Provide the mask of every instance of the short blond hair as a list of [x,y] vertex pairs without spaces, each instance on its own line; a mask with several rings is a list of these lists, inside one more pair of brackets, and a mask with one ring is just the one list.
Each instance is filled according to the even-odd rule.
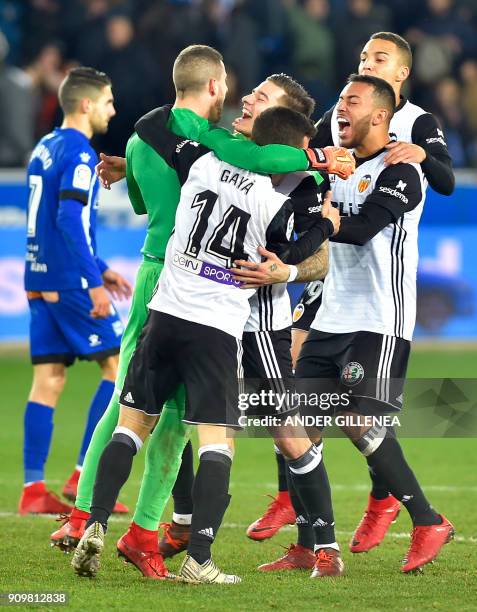
[[173,80],[177,96],[182,97],[187,93],[201,91],[211,78],[220,79],[223,69],[223,57],[218,51],[211,47],[204,45],[191,45],[182,50],[177,57],[174,63],[173,70]]

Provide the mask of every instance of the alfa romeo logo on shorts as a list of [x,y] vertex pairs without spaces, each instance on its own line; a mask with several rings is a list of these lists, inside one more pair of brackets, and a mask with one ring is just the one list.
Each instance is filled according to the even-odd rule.
[[341,379],[344,384],[348,386],[353,386],[357,384],[363,380],[364,376],[364,368],[360,363],[356,362],[349,362],[344,368],[341,375]]
[[304,312],[304,305],[300,303],[296,305],[296,306],[293,313],[293,322],[297,322],[302,316]]

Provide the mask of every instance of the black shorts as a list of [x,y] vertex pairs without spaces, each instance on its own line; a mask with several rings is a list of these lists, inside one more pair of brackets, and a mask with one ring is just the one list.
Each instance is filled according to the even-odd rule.
[[318,280],[307,283],[293,312],[293,319],[292,328],[305,331],[309,331],[311,323],[312,323],[320,306],[322,301],[323,281]]
[[187,399],[183,422],[195,424],[210,424],[237,427],[239,414],[238,405],[238,379],[241,374],[240,363],[241,351],[241,341],[221,330],[152,310],[145,324],[129,366],[120,400],[123,405],[140,410],[150,415],[159,415],[165,402],[172,396],[177,386],[182,382],[185,386]]
[[270,331],[244,332],[242,341],[243,349],[243,356],[242,360],[244,379],[244,386],[240,392],[253,393],[265,392],[264,401],[257,406],[249,405],[246,411],[246,416],[279,416],[286,413],[288,415],[294,407],[289,400],[293,392],[293,373],[291,355],[291,328],[280,330]]
[[[348,410],[366,414],[398,411],[402,408],[403,398],[403,391],[410,349],[410,342],[401,338],[365,331],[340,334],[327,333],[311,329],[302,347],[295,374],[297,380],[296,385],[299,392],[312,392],[346,394],[349,407],[341,402],[336,410]],[[301,405],[300,412],[311,413],[313,409],[303,410]]]

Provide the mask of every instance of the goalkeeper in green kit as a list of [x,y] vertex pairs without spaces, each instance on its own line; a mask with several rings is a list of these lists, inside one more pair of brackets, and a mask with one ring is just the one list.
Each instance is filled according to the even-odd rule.
[[[126,161],[116,157],[107,174],[112,182],[126,175],[130,199],[136,214],[148,214],[148,228],[143,250],[143,261],[137,273],[136,285],[128,323],[122,340],[116,391],[105,414],[98,424],[88,449],[79,482],[75,507],[67,522],[51,536],[51,542],[64,550],[72,550],[82,536],[89,513],[94,483],[99,459],[117,426],[119,411],[119,395],[129,363],[148,313],[147,308],[162,269],[167,242],[174,226],[176,208],[180,197],[180,183],[174,170],[147,144],[135,134],[129,140],[126,151]],[[182,423],[185,399],[184,388],[179,388],[163,409],[158,423],[151,436],[146,453],[146,465],[135,513],[128,532],[118,542],[118,551],[147,577],[159,579],[168,575],[158,548],[158,524],[177,476],[184,447],[188,439],[188,427]],[[177,96],[169,127],[177,133],[193,134],[198,138],[209,118],[213,122],[219,119],[225,93],[217,92],[218,72],[224,69],[220,53],[209,47],[194,45],[183,50],[176,60],[174,67],[174,80]],[[252,142],[240,141],[240,148],[234,148],[232,163],[252,171],[268,173],[282,173],[315,168],[338,172],[339,168],[348,173],[350,162],[341,160],[342,150],[334,148],[324,151],[319,149],[306,151],[278,145],[259,147]],[[224,138],[223,130],[216,130],[220,141]],[[227,138],[234,141],[229,133]]]

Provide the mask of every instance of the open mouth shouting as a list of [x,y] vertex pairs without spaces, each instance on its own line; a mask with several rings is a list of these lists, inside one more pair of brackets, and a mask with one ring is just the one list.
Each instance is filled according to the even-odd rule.
[[346,140],[350,138],[351,134],[351,126],[350,121],[345,117],[341,115],[337,116],[338,127],[338,133],[340,140]]

